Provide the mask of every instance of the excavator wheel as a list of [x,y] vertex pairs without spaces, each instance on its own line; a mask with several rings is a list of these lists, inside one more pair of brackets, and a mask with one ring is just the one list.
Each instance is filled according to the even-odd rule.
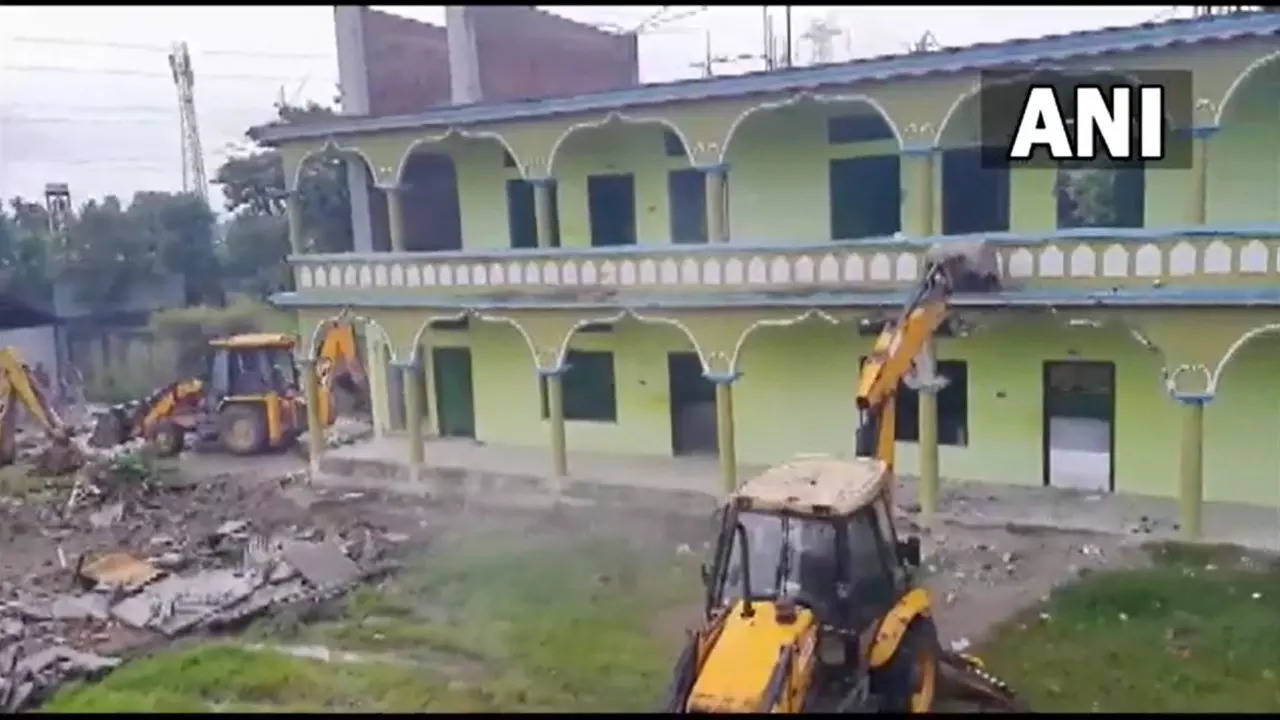
[[891,661],[882,669],[876,672],[872,679],[873,686],[880,697],[882,708],[890,712],[905,713],[927,713],[933,711],[938,683],[940,647],[935,626],[929,618],[917,617],[908,627]]
[[148,440],[158,455],[162,457],[170,457],[179,454],[184,448],[184,431],[182,427],[171,421],[161,421],[154,426],[149,434]]
[[221,411],[218,418],[219,438],[222,445],[228,452],[239,455],[253,454],[262,451],[267,442],[267,430],[263,414],[256,409],[245,405],[229,405]]

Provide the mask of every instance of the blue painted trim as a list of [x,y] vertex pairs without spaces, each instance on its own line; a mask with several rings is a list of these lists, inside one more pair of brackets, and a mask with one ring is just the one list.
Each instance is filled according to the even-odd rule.
[[412,115],[348,118],[300,126],[273,124],[251,127],[247,134],[255,140],[268,143],[354,133],[377,132],[432,126],[452,126],[571,113],[609,110],[630,106],[728,97],[804,89],[942,72],[1033,64],[1085,55],[1099,55],[1280,33],[1280,13],[1260,12],[1227,16],[1184,19],[985,44],[927,53],[891,55],[845,63],[652,85],[573,96],[546,98],[526,101],[450,106]]
[[734,372],[729,374],[715,373],[704,373],[704,378],[716,384],[730,384],[743,375],[743,372]]
[[555,184],[555,178],[549,177],[533,177],[531,178],[525,178],[528,182],[536,186],[550,186]]
[[1213,125],[1215,126],[1197,126],[1190,129],[1191,135],[1196,138],[1206,138],[1216,133],[1220,129],[1219,126]]
[[729,169],[729,164],[726,162],[719,162],[721,163],[705,164],[696,164],[691,167],[704,173],[716,172],[721,173],[727,173]]
[[536,371],[539,377],[550,377],[562,375],[570,369],[571,365],[568,363],[561,363],[560,367],[555,369],[547,370],[540,368],[536,368]]
[[1202,406],[1207,404],[1214,398],[1214,394],[1210,393],[1186,393],[1174,391],[1172,394],[1173,398],[1183,404],[1190,405],[1197,404]]
[[931,143],[918,144],[903,145],[900,150],[901,154],[910,156],[925,155],[929,155],[938,150],[937,146]]
[[341,253],[290,255],[287,259],[290,263],[307,264],[341,261],[360,263],[373,261],[498,260],[562,259],[572,257],[602,257],[657,254],[670,255],[699,255],[752,252],[805,252],[851,250],[873,247],[888,250],[899,248],[927,248],[935,244],[983,241],[996,246],[1015,246],[1075,240],[1105,240],[1118,243],[1173,242],[1187,238],[1214,237],[1280,238],[1280,224],[1257,226],[1195,226],[1160,228],[1073,228],[1044,233],[1022,233],[1002,232],[896,238],[892,236],[815,243],[808,241],[793,244],[773,242],[766,244],[742,242],[695,244],[645,245],[574,248],[529,248],[471,251]]
[[[831,291],[784,293],[776,292],[741,292],[655,295],[620,295],[611,300],[566,300],[559,298],[541,298],[532,294],[504,297],[482,296],[438,296],[377,291],[279,293],[271,297],[271,303],[287,307],[324,307],[427,308],[470,309],[481,311],[504,309],[580,309],[603,310],[711,309],[727,307],[805,307],[897,308],[908,298],[908,289],[898,291],[857,293]],[[1146,307],[1183,307],[1280,308],[1280,286],[1256,288],[1191,288],[1123,289],[1112,291],[1042,288],[952,296],[951,305],[959,308]]]

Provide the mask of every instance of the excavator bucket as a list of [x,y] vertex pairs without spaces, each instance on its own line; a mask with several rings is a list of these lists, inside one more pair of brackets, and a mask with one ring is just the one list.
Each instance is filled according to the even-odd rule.
[[997,291],[1001,288],[999,264],[995,249],[982,240],[970,242],[950,242],[934,244],[926,254],[925,260],[928,267],[938,266],[946,277],[953,293],[988,292]]
[[972,656],[951,652],[943,652],[939,658],[938,697],[944,700],[972,705],[981,710],[1004,712],[1029,712],[1029,708],[1004,682],[988,672],[980,661]]
[[103,411],[96,416],[94,425],[88,442],[92,447],[101,448],[110,448],[128,441],[128,433],[129,421],[123,408],[116,406]]

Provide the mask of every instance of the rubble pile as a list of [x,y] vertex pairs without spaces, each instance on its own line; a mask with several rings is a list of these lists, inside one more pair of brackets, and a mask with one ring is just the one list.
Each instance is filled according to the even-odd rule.
[[326,431],[326,445],[330,448],[334,448],[355,443],[373,436],[373,428],[372,423],[366,420],[347,416],[338,416]]
[[[280,606],[323,601],[340,595],[361,580],[396,567],[384,553],[400,540],[354,520],[349,528],[307,524],[320,521],[293,506],[294,515],[271,516],[272,503],[295,478],[265,479],[248,491],[237,483],[168,484],[153,478],[134,447],[95,451],[77,476],[74,487],[37,500],[0,498],[0,535],[24,533],[47,552],[51,544],[57,549],[53,560],[21,566],[19,556],[0,561],[7,576],[0,576],[0,712],[13,712],[37,704],[66,680],[98,674],[118,664],[122,650],[195,632],[223,629]],[[39,568],[18,578],[14,569]],[[249,508],[255,518],[235,517]]]

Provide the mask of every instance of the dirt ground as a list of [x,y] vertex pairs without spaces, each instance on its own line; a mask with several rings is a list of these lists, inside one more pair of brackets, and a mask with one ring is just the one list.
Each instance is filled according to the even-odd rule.
[[[175,479],[123,501],[120,517],[103,520],[86,511],[62,515],[70,488],[59,487],[0,497],[0,604],[37,593],[51,595],[73,589],[76,564],[82,554],[121,549],[141,557],[165,556],[177,568],[202,565],[208,555],[202,544],[222,523],[245,520],[254,531],[267,534],[283,530],[348,543],[376,541],[390,557],[429,552],[433,542],[464,541],[468,534],[496,526],[536,528],[577,536],[589,529],[650,546],[666,545],[673,555],[706,555],[714,530],[710,518],[682,515],[582,509],[483,511],[438,505],[424,499],[310,486],[301,478],[302,460],[289,454],[253,459],[186,454]],[[994,624],[1047,595],[1051,588],[1092,570],[1142,562],[1142,552],[1124,537],[942,525],[931,530],[916,527],[913,513],[902,512],[900,532],[920,531],[923,537],[923,579],[933,595],[937,625],[944,645],[959,650],[978,643]],[[77,649],[117,656],[165,642],[154,635],[115,623],[86,620],[47,621],[40,630]],[[676,635],[697,622],[701,608],[693,603],[654,620],[655,632]]]

